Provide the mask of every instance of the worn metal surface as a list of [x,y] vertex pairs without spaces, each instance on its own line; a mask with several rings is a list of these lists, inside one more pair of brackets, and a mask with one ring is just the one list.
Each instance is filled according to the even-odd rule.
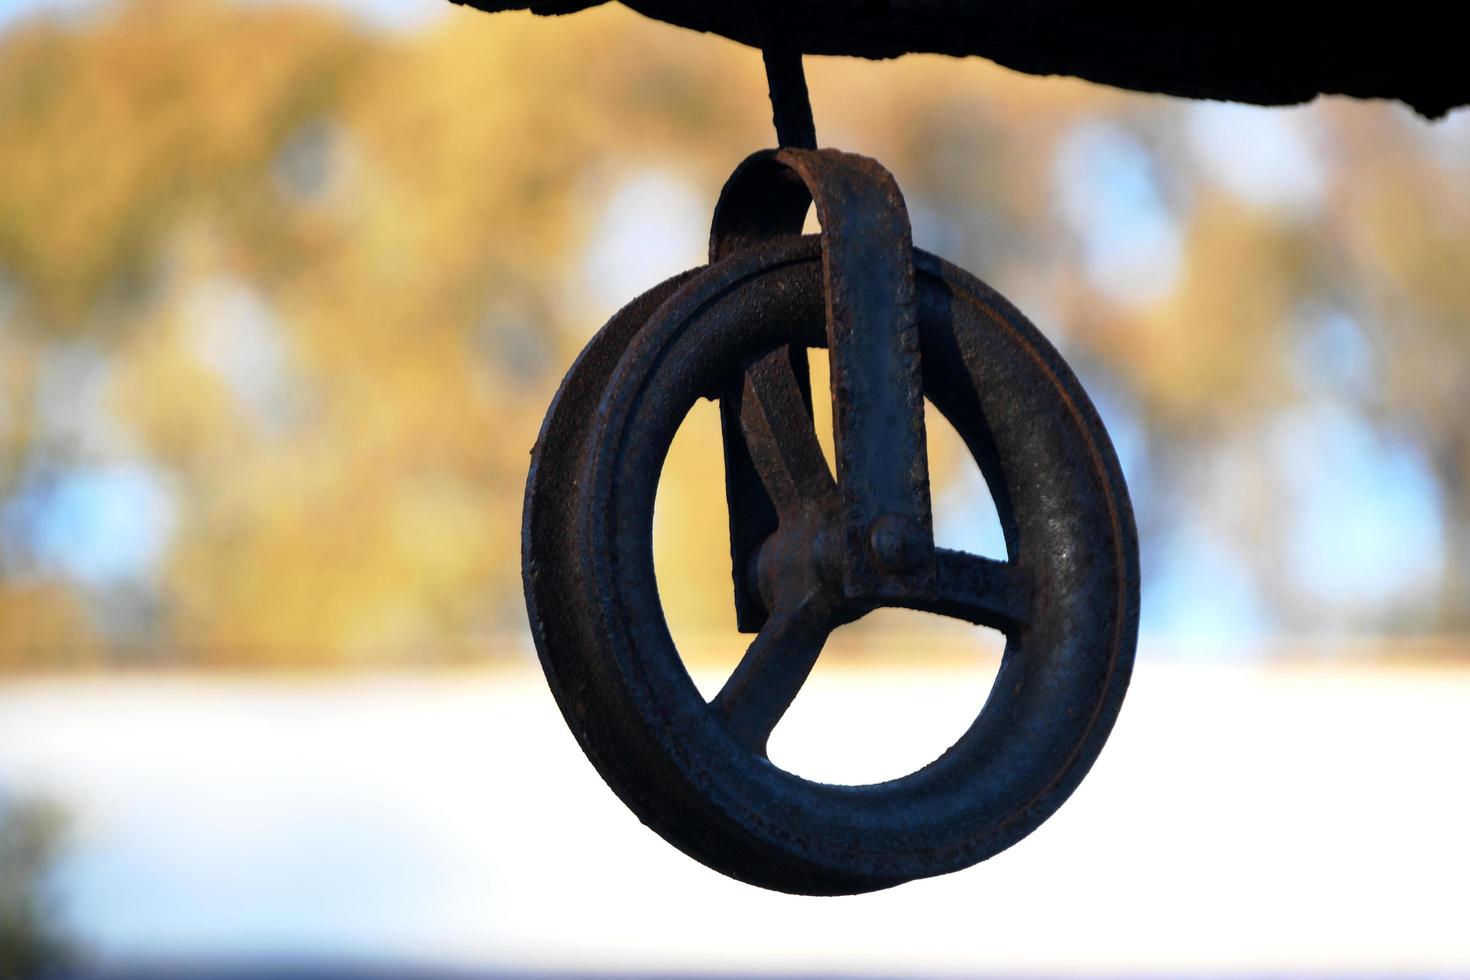
[[[846,154],[785,149],[750,157],[728,183],[714,222],[711,265],[658,287],[613,318],[569,372],[537,443],[527,494],[523,566],[532,627],[544,668],[568,724],[603,777],[643,821],[686,852],[724,873],[766,887],[814,895],[865,891],[966,867],[1021,839],[1062,804],[1096,758],[1119,709],[1131,670],[1139,602],[1136,536],[1121,473],[1096,414],[1059,356],[1010,304],[964,272],[911,248],[901,196],[881,166]],[[789,774],[769,762],[766,741],[805,681],[831,630],[884,605],[925,610],[1002,630],[1008,643],[996,684],[970,731],[929,766],[900,779],[861,788],[822,785]],[[652,559],[653,504],[664,457],[682,419],[700,397],[720,397],[726,439],[737,606],[743,628],[760,631],[720,693],[707,704],[690,680],[662,617]],[[1001,561],[933,548],[923,434],[924,396],[956,427],[991,487],[1010,556]],[[806,349],[831,345],[838,473],[829,471],[813,429]],[[825,230],[821,239],[794,235],[814,198]]]
[[[774,38],[807,53],[889,58],[915,51],[985,57],[1010,68],[1038,75],[1064,74],[1140,91],[1274,105],[1303,102],[1323,93],[1402,100],[1429,117],[1470,102],[1470,73],[1464,72],[1462,31],[1453,27],[1455,5],[1412,0],[1391,6],[1306,0],[1289,3],[1241,0],[1226,4],[1189,3],[1178,0],[1041,0],[979,3],[974,0],[642,0],[623,0],[626,6],[663,21],[763,48]],[[596,5],[603,0],[454,0],[485,10],[529,9],[542,14],[565,13]]]
[[773,122],[780,146],[802,149],[817,149],[818,145],[814,121],[805,76],[802,51],[776,38],[763,49],[763,60],[765,65],[773,114]]
[[[823,269],[840,517],[842,584],[849,600],[910,594],[932,586],[935,568],[916,318],[911,235],[906,209],[894,178],[874,160],[833,150],[784,149],[753,154],[731,175],[716,209],[710,249],[713,261],[766,240],[800,233],[809,205],[814,201],[822,229]],[[727,451],[736,591],[749,581],[743,572],[767,532],[769,508],[750,499],[752,481],[738,469],[750,462],[763,474],[774,474],[790,446],[746,425],[746,446]],[[772,360],[721,401],[728,446],[736,434],[731,419],[798,389],[777,375]],[[756,508],[762,517],[755,529],[746,525],[746,513]],[[778,432],[793,432],[794,415]],[[741,596],[736,605],[749,609],[755,604]]]

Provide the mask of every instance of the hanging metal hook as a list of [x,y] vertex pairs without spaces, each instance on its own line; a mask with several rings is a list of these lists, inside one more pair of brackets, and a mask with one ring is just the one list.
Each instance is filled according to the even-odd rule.
[[805,76],[802,51],[785,40],[772,40],[762,49],[779,145],[784,148],[816,149],[818,144]]

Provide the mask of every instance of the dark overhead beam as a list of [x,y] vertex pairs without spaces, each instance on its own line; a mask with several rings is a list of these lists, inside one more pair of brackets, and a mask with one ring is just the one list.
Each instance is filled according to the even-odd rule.
[[[1470,102],[1470,76],[1463,30],[1452,26],[1454,5],[1415,0],[1357,5],[1319,0],[1240,0],[1227,4],[1160,0],[729,0],[622,0],[647,16],[695,30],[711,32],[757,47],[773,36],[808,53],[890,58],[913,52],[985,57],[1010,68],[1038,75],[1068,75],[1143,92],[1274,105],[1301,103],[1322,94],[1400,100],[1431,119]],[[543,14],[570,13],[604,0],[453,0],[488,11],[527,9]]]

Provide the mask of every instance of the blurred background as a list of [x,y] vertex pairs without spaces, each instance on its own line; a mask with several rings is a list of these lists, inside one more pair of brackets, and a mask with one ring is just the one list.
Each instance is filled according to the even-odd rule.
[[[1177,101],[929,56],[888,63],[808,59],[821,141],[882,159],[906,191],[918,244],[972,270],[1016,302],[1069,358],[1109,425],[1134,498],[1145,582],[1139,667],[1114,739],[1074,799],[1033,837],[975,870],[862,898],[816,901],[763,893],[707,872],[640,827],[583,760],[544,687],[528,637],[519,579],[519,519],[528,453],[562,371],[612,311],[662,278],[701,262],[712,204],[735,163],[773,141],[759,53],[605,7],[567,18],[475,14],[442,1],[0,0],[0,977],[293,964],[514,972],[1079,976],[1470,975],[1470,766],[1470,111],[1430,124],[1400,106],[1329,99],[1291,110]],[[904,773],[937,756],[974,718],[996,669],[997,637],[891,612],[841,630],[771,745],[776,762],[809,777],[860,783]],[[714,691],[744,647],[733,627],[716,413],[695,412],[671,454],[658,504],[657,559],[667,616],[700,686]],[[940,543],[1004,556],[985,484],[939,423],[931,434]]]

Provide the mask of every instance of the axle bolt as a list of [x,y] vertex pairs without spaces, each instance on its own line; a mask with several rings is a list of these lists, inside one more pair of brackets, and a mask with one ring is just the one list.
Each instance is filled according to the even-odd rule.
[[901,573],[911,570],[918,565],[922,557],[919,531],[911,520],[902,515],[890,513],[882,516],[874,522],[870,535],[870,544],[874,557],[883,569],[891,573]]

